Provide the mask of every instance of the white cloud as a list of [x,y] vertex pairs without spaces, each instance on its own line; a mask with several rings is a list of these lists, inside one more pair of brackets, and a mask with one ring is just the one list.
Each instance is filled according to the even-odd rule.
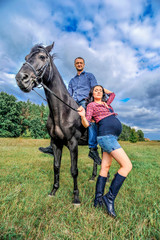
[[78,26],[78,30],[83,31],[88,31],[93,29],[93,23],[92,22],[87,20],[86,22],[86,20],[82,20]]
[[106,9],[105,9],[109,15],[109,19],[120,20],[128,19],[129,20],[132,18],[136,18],[142,13],[144,6],[145,0],[135,0],[134,3],[132,1],[124,0],[119,1],[115,0],[104,0],[104,1],[106,5]]

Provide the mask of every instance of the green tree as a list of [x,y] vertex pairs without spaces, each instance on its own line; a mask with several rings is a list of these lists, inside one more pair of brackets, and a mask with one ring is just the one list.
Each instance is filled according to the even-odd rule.
[[145,141],[144,136],[144,132],[143,134],[142,130],[138,130],[137,133],[138,137],[138,141]]
[[132,128],[130,133],[129,140],[131,143],[136,143],[138,139],[137,133],[136,132],[134,128]]
[[130,140],[129,139],[130,134],[131,130],[131,127],[128,126],[124,124],[122,124],[122,132],[119,137],[119,140],[126,141]]
[[22,129],[22,133],[20,134],[24,137],[41,138],[49,138],[49,136],[47,132],[46,125],[47,120],[49,112],[48,106],[46,106],[42,103],[43,104],[39,105],[32,103],[28,100],[26,101],[28,102],[20,102],[22,110],[21,121]]
[[37,117],[33,119],[32,119],[30,123],[31,123],[30,129],[31,135],[33,138],[44,138],[45,134],[44,127],[44,125],[40,118],[41,117]]
[[20,117],[21,113],[21,109],[19,104],[18,103],[16,98],[12,95],[10,95],[4,92],[1,92],[0,95],[0,137],[19,137],[21,133]]
[[[31,103],[29,101],[25,102],[20,101],[17,103],[19,103],[21,111],[20,121],[21,129],[21,135],[25,134],[24,135],[26,134],[26,132],[30,131],[29,130],[30,124],[30,118],[29,120],[30,115],[29,108],[31,108],[30,105],[31,107]],[[27,134],[28,135],[28,133]]]

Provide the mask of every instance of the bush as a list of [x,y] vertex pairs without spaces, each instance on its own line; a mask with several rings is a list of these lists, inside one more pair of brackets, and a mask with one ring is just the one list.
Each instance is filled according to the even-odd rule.
[[138,136],[134,128],[132,128],[130,133],[129,140],[131,143],[136,143],[138,140]]

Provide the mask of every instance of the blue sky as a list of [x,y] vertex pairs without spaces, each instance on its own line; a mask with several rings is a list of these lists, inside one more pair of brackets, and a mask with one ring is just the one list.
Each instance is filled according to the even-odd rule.
[[[160,139],[160,0],[123,0],[119,1],[115,0],[82,0],[80,1],[62,0],[0,0],[0,14],[1,18],[0,25],[0,90],[16,96],[18,100],[26,101],[28,99],[33,102],[41,104],[43,100],[33,92],[26,94],[21,91],[16,85],[15,76],[24,61],[24,57],[28,54],[32,46],[38,43],[42,43],[48,45],[55,41],[53,53],[57,54],[55,61],[57,67],[64,80],[65,84],[68,85],[69,81],[76,73],[73,64],[74,59],[78,56],[82,56],[86,61],[85,70],[94,74],[98,82],[106,88],[116,93],[116,98],[112,105],[123,123],[137,129],[142,129],[146,137],[153,139]],[[42,88],[39,92],[43,94]]]

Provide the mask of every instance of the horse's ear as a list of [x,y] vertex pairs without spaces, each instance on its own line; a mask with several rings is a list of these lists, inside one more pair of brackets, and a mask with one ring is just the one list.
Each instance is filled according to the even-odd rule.
[[46,49],[49,54],[50,52],[54,46],[54,41],[53,43],[45,48]]
[[29,54],[25,57],[26,62],[28,60]]

